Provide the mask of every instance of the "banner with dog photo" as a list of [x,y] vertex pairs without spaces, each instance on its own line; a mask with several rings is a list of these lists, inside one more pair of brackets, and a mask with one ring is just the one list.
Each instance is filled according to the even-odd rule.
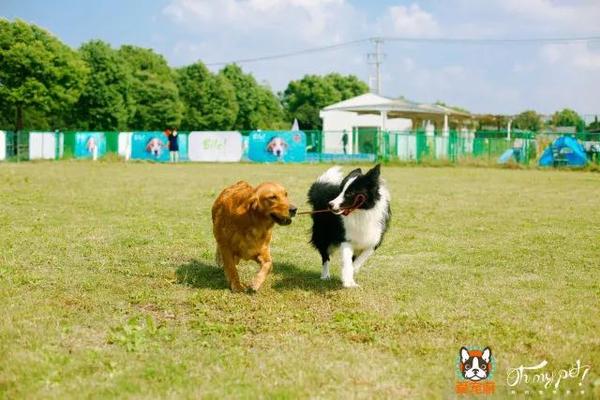
[[254,131],[249,134],[248,157],[251,161],[260,162],[304,162],[306,159],[306,136],[304,132],[300,131]]
[[74,137],[74,146],[73,155],[77,158],[90,158],[95,160],[106,154],[106,138],[104,132],[75,132]]
[[[163,132],[157,131],[148,131],[146,132],[133,132],[131,136],[131,159],[145,160],[149,160],[161,162],[169,162],[169,149],[167,136]],[[179,156],[179,160],[187,160],[188,149],[187,142],[187,135],[183,134],[178,134]]]

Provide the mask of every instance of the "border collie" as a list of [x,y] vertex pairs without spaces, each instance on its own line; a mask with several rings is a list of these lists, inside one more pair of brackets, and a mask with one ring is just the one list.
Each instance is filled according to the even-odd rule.
[[[332,212],[312,214],[313,223],[311,243],[320,253],[322,260],[322,272],[321,279],[330,279],[329,264],[330,256],[337,247],[341,247],[342,267],[342,282],[344,287],[357,287],[354,276],[368,258],[379,246],[388,227],[391,215],[389,193],[380,177],[380,166],[379,164],[364,174],[359,168],[354,170],[344,177],[339,166],[332,167],[317,179],[308,192],[308,200],[314,210],[328,209]],[[358,207],[348,214],[348,209]]]

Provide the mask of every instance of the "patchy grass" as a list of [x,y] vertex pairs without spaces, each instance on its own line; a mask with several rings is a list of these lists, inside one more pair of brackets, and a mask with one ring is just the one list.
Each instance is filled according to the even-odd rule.
[[[460,346],[490,346],[496,358],[496,391],[502,398],[511,394],[506,382],[508,368],[548,361],[548,371],[568,368],[578,359],[593,366],[581,387],[576,379],[562,381],[557,394],[585,390],[578,398],[600,397],[599,363],[600,359],[600,175],[587,172],[452,168],[383,168],[392,194],[393,224],[385,242],[357,277],[361,289],[343,290],[339,278],[339,257],[335,258],[332,281],[321,282],[318,254],[307,245],[310,218],[301,216],[289,227],[277,227],[272,248],[275,261],[274,272],[257,295],[233,294],[227,291],[222,271],[214,267],[210,214],[211,202],[223,187],[242,178],[253,183],[269,180],[281,181],[301,207],[309,184],[327,166],[162,164],[69,162],[0,164],[0,398],[106,398],[111,397],[224,398],[454,398],[455,364]],[[248,282],[257,267],[250,262],[241,267],[243,279]],[[517,387],[518,392],[544,390],[539,382]]]

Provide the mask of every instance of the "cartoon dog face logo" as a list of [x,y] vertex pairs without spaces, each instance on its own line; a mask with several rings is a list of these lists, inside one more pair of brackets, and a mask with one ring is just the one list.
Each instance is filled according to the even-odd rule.
[[160,139],[156,138],[151,138],[148,142],[146,146],[146,151],[150,153],[154,156],[156,157],[160,157],[163,146],[164,146]]
[[483,351],[477,350],[469,350],[465,347],[460,348],[460,369],[463,376],[466,380],[476,381],[485,380],[491,372],[492,365],[491,360],[491,350],[489,347],[485,347]]
[[281,159],[285,154],[288,148],[289,147],[287,143],[283,138],[275,136],[269,142],[266,149],[268,152]]

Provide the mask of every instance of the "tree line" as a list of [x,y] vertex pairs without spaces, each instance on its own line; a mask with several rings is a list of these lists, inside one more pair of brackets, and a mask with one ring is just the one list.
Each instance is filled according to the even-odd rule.
[[544,120],[542,115],[533,110],[527,110],[520,113],[513,117],[501,115],[486,115],[478,117],[478,122],[480,127],[492,128],[500,130],[506,130],[510,120],[512,129],[517,129],[526,130],[534,132],[540,132],[558,127],[566,127],[575,128],[575,132],[583,132],[587,129],[592,130],[596,130],[600,128],[597,118],[596,120],[587,125],[582,117],[576,111],[567,108],[555,112],[551,117]]
[[368,92],[368,86],[356,77],[331,74],[323,76],[309,75],[290,83],[283,92],[276,94],[266,85],[262,84],[235,64],[228,65],[214,74],[201,62],[178,68],[171,68],[163,56],[151,50],[129,45],[115,49],[103,41],[93,39],[74,50],[40,27],[20,20],[11,21],[0,19],[0,130],[42,129],[119,131],[177,129],[184,130],[215,130],[288,129],[295,117],[303,129],[320,129],[322,125],[318,111],[326,105]]

